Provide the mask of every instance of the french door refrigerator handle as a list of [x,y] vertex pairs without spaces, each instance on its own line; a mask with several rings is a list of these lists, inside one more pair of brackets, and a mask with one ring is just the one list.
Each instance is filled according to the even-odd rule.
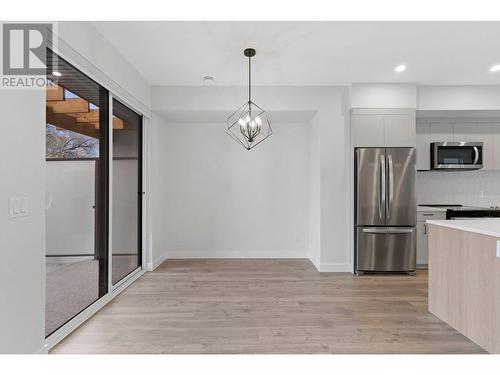
[[388,154],[388,168],[389,178],[388,195],[389,195],[387,203],[387,220],[389,220],[390,216],[390,209],[392,205],[393,200],[394,182],[394,169],[393,164],[392,155]]
[[414,229],[408,228],[365,228],[361,231],[364,233],[383,234],[397,234],[412,233]]
[[380,187],[379,206],[379,215],[382,220],[382,208],[385,208],[386,200],[386,183],[385,160],[385,156],[381,155],[380,158],[380,183],[381,189]]

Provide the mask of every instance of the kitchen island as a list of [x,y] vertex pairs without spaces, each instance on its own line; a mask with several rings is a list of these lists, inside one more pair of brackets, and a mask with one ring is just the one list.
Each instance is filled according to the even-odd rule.
[[480,219],[476,220],[428,220],[429,276],[429,311],[443,321],[491,353],[500,353],[500,219]]

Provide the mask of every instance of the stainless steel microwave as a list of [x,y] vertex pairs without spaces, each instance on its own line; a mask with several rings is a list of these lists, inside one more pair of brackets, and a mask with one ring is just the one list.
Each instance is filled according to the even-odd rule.
[[431,168],[434,170],[472,170],[481,169],[483,166],[483,142],[435,142],[431,144]]

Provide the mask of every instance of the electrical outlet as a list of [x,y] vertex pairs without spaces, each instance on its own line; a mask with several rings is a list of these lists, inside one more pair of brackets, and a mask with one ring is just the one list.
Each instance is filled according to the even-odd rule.
[[29,213],[28,208],[28,198],[26,197],[22,197],[20,198],[11,198],[9,201],[9,217],[12,218],[16,218],[28,216]]

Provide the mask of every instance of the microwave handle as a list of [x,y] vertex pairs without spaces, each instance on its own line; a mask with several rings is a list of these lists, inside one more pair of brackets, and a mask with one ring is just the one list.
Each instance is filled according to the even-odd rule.
[[478,147],[474,146],[473,147],[475,154],[475,156],[473,164],[476,165],[479,159],[479,152]]

